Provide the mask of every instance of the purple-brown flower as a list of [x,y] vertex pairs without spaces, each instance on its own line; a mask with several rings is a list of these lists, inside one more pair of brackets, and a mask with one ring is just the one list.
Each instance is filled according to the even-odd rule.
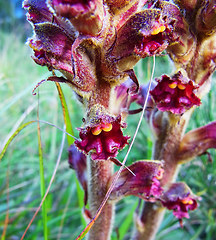
[[184,135],[183,139],[182,139],[177,153],[177,157],[178,161],[182,163],[193,159],[194,158],[207,152],[208,149],[212,148],[216,148],[216,121],[215,121],[196,129],[190,131]]
[[68,150],[68,161],[70,168],[74,169],[76,173],[78,179],[84,190],[85,194],[84,198],[84,202],[85,206],[87,204],[88,196],[87,185],[88,187],[87,180],[87,166],[86,157],[84,154],[77,150],[77,148],[73,145],[71,145]]
[[183,75],[180,70],[178,73],[177,73],[172,77],[165,75],[162,76],[161,79],[157,79],[158,84],[157,84],[155,88],[150,92],[153,98],[156,103],[157,107],[160,111],[169,111],[175,114],[182,114],[187,110],[194,106],[194,105],[199,106],[201,103],[200,99],[195,95],[194,90],[198,87],[192,82],[194,81],[190,80],[183,76]]
[[[163,162],[159,161],[141,160],[143,161],[138,161],[127,167],[136,175],[134,175],[129,171],[125,168],[121,173],[110,196],[110,200],[114,200],[115,201],[120,199],[126,196],[133,195],[137,196],[146,200],[150,200],[154,201],[162,192],[162,188],[160,186],[160,180],[163,176],[163,172],[162,163]],[[110,185],[115,175],[115,173],[110,181]]]
[[170,210],[173,210],[173,214],[179,219],[185,218],[189,218],[188,210],[193,210],[197,208],[197,200],[196,202],[197,197],[193,195],[190,189],[185,183],[181,182],[178,183],[174,183],[169,186],[167,191],[160,197],[161,203],[162,201],[163,206]]
[[101,30],[103,25],[104,15],[103,2],[100,0],[48,0],[49,3],[52,7],[57,15],[57,16],[61,16],[68,19],[73,25],[81,34],[92,35],[97,35]]

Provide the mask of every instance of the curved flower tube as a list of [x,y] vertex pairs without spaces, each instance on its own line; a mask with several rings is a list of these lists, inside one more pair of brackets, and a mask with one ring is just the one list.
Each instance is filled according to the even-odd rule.
[[207,150],[211,148],[216,148],[216,123],[215,121],[199,128],[192,130],[187,133],[186,133],[181,141],[177,154],[177,158],[180,164],[191,160],[199,155],[205,154]]
[[[117,201],[121,199],[126,196],[134,195],[149,201],[155,201],[155,197],[160,196],[162,192],[162,188],[160,186],[160,180],[163,175],[163,163],[160,161],[140,160],[127,167],[136,175],[133,175],[125,168],[121,173],[109,198],[110,201]],[[110,180],[109,184],[112,183],[113,178],[115,178],[115,173]]]

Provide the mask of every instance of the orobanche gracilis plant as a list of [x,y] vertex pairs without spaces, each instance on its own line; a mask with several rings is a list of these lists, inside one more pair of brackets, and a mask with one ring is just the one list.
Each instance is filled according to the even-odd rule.
[[[34,33],[28,42],[34,53],[33,58],[36,63],[47,67],[53,74],[47,80],[58,82],[63,82],[70,85],[85,109],[86,114],[83,118],[83,126],[78,128],[80,138],[69,149],[69,164],[76,172],[85,192],[85,204],[89,203],[89,209],[84,210],[89,219],[94,217],[106,193],[114,181],[109,197],[99,216],[88,233],[87,238],[91,240],[109,240],[114,219],[114,206],[117,201],[128,195],[135,195],[145,201],[144,207],[135,217],[135,229],[130,239],[139,240],[153,240],[163,218],[164,208],[171,209],[182,225],[182,218],[189,218],[189,211],[197,208],[197,198],[185,183],[175,181],[181,164],[189,161],[197,156],[205,153],[210,148],[216,148],[216,122],[212,122],[207,125],[185,133],[186,127],[194,109],[201,104],[201,99],[210,89],[212,75],[215,69],[216,59],[216,0],[191,0],[161,1],[131,0],[25,0],[22,5],[27,11],[27,19],[32,24]],[[123,134],[122,129],[126,127],[126,119],[128,114],[140,111],[130,110],[130,103],[141,105],[141,111],[145,102],[148,108],[144,115],[154,137],[154,145],[152,151],[152,160],[136,161],[131,165],[123,169],[118,177],[113,172],[113,164],[122,165],[117,156],[119,151],[129,144],[131,138]],[[140,86],[133,68],[140,59],[161,54],[168,54],[175,67],[170,76],[164,75],[154,81],[151,85],[150,95],[148,95],[148,86]],[[62,76],[54,74],[57,70]]]

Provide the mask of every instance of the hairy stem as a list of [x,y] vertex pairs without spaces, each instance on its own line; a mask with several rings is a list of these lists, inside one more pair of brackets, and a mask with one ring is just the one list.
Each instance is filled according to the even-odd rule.
[[[113,163],[110,161],[94,161],[88,158],[88,169],[89,177],[90,181],[89,182],[88,192],[89,198],[89,204],[91,215],[94,216],[96,212],[103,200],[107,191],[107,183],[112,175],[113,171]],[[88,240],[109,240],[111,232],[112,224],[114,213],[114,204],[106,203],[100,215],[91,229],[88,234]]]
[[[164,185],[175,181],[179,168],[176,158],[176,153],[178,149],[186,127],[188,121],[190,117],[191,113],[187,113],[184,117],[177,118],[172,115],[170,115],[167,117],[164,116],[162,129],[155,143],[153,151],[153,159],[162,160],[164,161],[164,175],[160,185],[164,186]],[[146,202],[139,218],[139,224],[136,229],[136,231],[133,237],[134,240],[154,240],[159,227],[163,219],[164,213],[164,209],[159,203],[154,203]]]

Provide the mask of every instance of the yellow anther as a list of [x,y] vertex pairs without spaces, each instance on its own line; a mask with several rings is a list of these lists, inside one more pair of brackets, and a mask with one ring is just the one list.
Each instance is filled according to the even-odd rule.
[[164,169],[161,168],[158,173],[156,177],[159,181],[160,180],[163,178]]
[[186,199],[188,198],[182,200],[180,201],[184,204],[187,204],[192,205],[193,204],[193,200],[191,199]]
[[112,130],[112,124],[110,123],[106,123],[108,124],[104,124],[103,129],[102,127],[103,131],[108,132]]
[[91,132],[92,132],[93,135],[99,135],[102,131],[101,127],[99,125],[98,127],[92,128]]
[[39,50],[30,42],[29,44],[30,48],[31,48],[36,51],[37,50]]
[[158,27],[153,30],[151,34],[153,35],[157,35],[158,33],[163,32],[165,31],[166,27],[162,25],[163,26]]
[[178,88],[181,90],[183,90],[187,87],[181,84],[178,84]]
[[174,82],[167,85],[172,89],[175,89],[177,87],[177,83]]

